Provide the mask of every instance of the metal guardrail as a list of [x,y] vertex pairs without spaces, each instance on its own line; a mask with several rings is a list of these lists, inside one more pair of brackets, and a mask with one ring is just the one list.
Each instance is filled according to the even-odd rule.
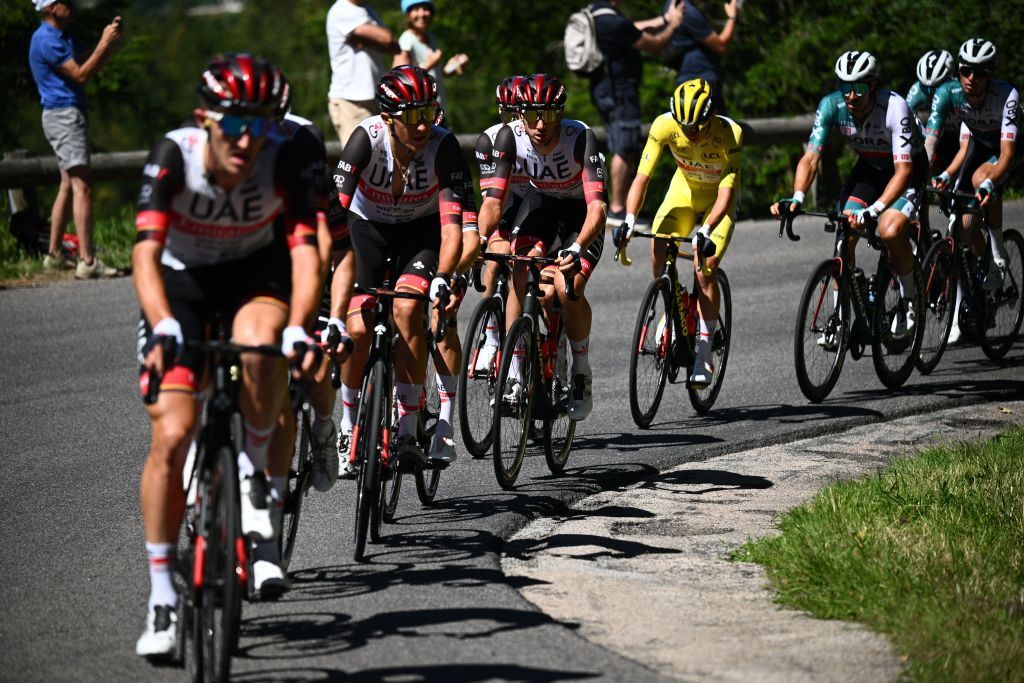
[[[744,131],[744,145],[790,144],[802,142],[807,139],[814,116],[808,115],[791,118],[770,118],[750,119],[738,122]],[[14,159],[6,158],[0,162],[0,188],[22,188],[59,183],[59,170],[56,156]],[[94,181],[133,180],[140,177],[148,151],[133,151],[92,154],[91,174]],[[471,158],[479,134],[458,134],[457,138],[464,154]],[[334,163],[340,157],[341,146],[338,140],[327,142],[327,158]],[[607,136],[603,127],[596,127],[595,132],[602,147],[606,144]],[[645,137],[650,126],[645,126],[643,133]]]

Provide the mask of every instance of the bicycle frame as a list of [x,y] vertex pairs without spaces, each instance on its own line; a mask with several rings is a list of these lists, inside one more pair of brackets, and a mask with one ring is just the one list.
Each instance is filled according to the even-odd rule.
[[[969,194],[928,188],[927,192],[940,197],[939,210],[948,218],[946,234],[943,238],[949,245],[955,257],[954,261],[959,269],[967,301],[969,301],[972,309],[978,309],[977,303],[983,294],[979,292],[978,273],[968,259],[970,246],[967,234],[968,229],[963,223],[963,216],[968,215],[977,216],[985,228],[987,237],[989,227],[986,212],[976,204],[975,196]],[[969,229],[976,230],[979,226],[972,225]]]

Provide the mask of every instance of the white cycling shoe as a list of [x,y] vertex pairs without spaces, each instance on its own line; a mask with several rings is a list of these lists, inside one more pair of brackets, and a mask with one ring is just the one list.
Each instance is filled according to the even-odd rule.
[[902,336],[907,335],[913,332],[916,321],[916,314],[913,307],[913,302],[908,299],[901,299],[898,304],[896,314],[893,319],[890,329],[891,333],[896,336]]
[[474,372],[480,373],[488,371],[496,356],[498,351],[498,344],[485,344],[479,351],[474,366]]
[[581,421],[587,418],[591,413],[593,409],[592,384],[592,374],[578,373],[572,376],[572,383],[568,405],[568,417],[572,420],[577,421]]
[[428,460],[449,465],[457,460],[457,454],[454,439],[449,436],[442,436],[435,434],[431,444]]
[[265,476],[261,472],[249,477],[243,478],[240,482],[240,493],[241,523],[243,534],[253,540],[270,540],[274,538],[274,527],[271,516],[272,503],[268,484]]
[[169,657],[175,654],[178,644],[178,629],[176,608],[169,605],[158,605],[148,612],[145,630],[136,642],[136,653],[140,656],[158,658]]
[[256,560],[253,564],[253,585],[255,592],[265,599],[274,599],[291,589],[291,584],[281,566],[274,562],[267,560]]

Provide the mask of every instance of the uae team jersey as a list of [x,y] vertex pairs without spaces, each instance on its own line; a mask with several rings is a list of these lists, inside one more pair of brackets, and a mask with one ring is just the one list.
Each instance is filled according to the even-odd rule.
[[937,90],[932,100],[931,114],[926,125],[927,135],[938,135],[946,130],[945,126],[949,124],[955,129],[962,123],[975,138],[989,147],[997,148],[1002,140],[1012,141],[1016,139],[1020,109],[1019,94],[1016,88],[1002,80],[991,80],[986,98],[980,107],[976,109],[971,106],[958,79],[943,84]]
[[671,114],[665,113],[654,120],[640,160],[638,173],[648,176],[652,176],[663,147],[668,146],[677,167],[677,172],[683,176],[690,187],[696,189],[707,189],[738,186],[742,140],[742,132],[738,124],[726,117],[716,116],[709,122],[710,129],[702,139],[696,142],[689,140]]
[[[493,155],[494,141],[499,131],[506,125],[499,122],[485,130],[478,138],[475,154],[478,163],[481,179],[494,177],[495,163]],[[513,196],[521,198],[525,196],[531,180],[523,172],[516,162],[511,171],[509,179],[508,190]],[[517,120],[508,124],[514,131],[521,130],[522,126],[521,122]]]
[[889,90],[877,90],[874,104],[863,121],[858,121],[848,110],[842,95],[838,90],[826,95],[821,101],[816,112],[811,134],[807,147],[809,151],[821,153],[832,128],[836,127],[861,159],[879,169],[889,169],[893,163],[911,163],[913,156],[923,149],[923,136],[905,99],[897,93]]
[[250,173],[239,185],[229,191],[219,188],[204,166],[208,133],[199,127],[186,127],[170,132],[153,147],[146,162],[136,221],[137,240],[151,239],[163,243],[162,264],[176,270],[212,265],[241,259],[272,243],[277,230],[283,230],[292,249],[300,244],[316,244],[316,217],[326,204],[324,196],[317,196],[325,184],[316,180],[318,174],[322,176],[325,162],[323,143],[302,126],[291,122],[291,128],[277,136],[268,136]]

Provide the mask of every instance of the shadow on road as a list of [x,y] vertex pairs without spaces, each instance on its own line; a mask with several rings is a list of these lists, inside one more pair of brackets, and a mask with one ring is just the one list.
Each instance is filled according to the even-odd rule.
[[307,681],[349,683],[376,683],[380,681],[407,681],[411,683],[474,683],[485,681],[499,680],[514,683],[547,683],[564,680],[578,680],[599,677],[600,673],[545,669],[509,664],[440,664],[415,667],[374,668],[351,673],[310,667],[282,668],[235,676],[233,680],[249,683],[277,682],[283,680],[302,682]]
[[[682,470],[666,473],[644,484],[642,488],[667,491],[678,494],[693,495],[702,495],[727,490],[750,489],[765,489],[770,488],[774,485],[772,481],[764,477],[742,474],[721,470],[696,470]],[[704,487],[681,489],[680,487]]]
[[602,558],[619,559],[630,559],[644,555],[657,554],[676,554],[682,551],[677,549],[658,547],[644,543],[588,534],[555,534],[541,539],[516,539],[505,545],[505,556],[516,559],[525,560],[540,552],[556,549],[598,548],[590,553],[566,552],[561,554],[575,558],[594,561]]

